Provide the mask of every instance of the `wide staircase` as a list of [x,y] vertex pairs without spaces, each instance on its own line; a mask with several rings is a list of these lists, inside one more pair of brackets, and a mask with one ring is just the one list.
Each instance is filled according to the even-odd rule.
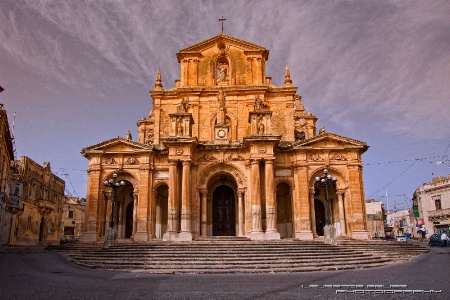
[[243,238],[211,238],[188,242],[170,242],[154,241],[143,243],[125,243],[103,249],[100,244],[72,244],[49,247],[49,249],[66,252],[73,263],[87,267],[151,273],[246,273],[297,272],[342,270],[349,269],[378,267],[397,262],[408,260],[413,257],[429,251],[426,247],[408,243],[378,241],[374,242],[370,241],[339,240],[337,245],[329,245],[319,241],[280,240],[274,241],[253,241]]

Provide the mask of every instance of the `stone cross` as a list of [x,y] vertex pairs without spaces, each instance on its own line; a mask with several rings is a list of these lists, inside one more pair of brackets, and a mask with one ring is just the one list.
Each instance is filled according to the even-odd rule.
[[224,31],[224,21],[228,20],[226,19],[222,16],[222,17],[218,20],[222,22],[222,35]]

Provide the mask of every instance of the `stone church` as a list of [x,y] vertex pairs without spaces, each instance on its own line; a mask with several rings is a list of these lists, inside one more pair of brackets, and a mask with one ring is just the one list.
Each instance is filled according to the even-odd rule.
[[[326,191],[330,202],[330,218],[337,235],[358,239],[368,239],[365,205],[362,154],[369,148],[364,142],[316,129],[317,117],[305,109],[286,67],[284,85],[276,87],[266,75],[266,64],[270,51],[261,46],[222,34],[179,51],[176,55],[180,66],[180,76],[173,87],[164,90],[159,70],[151,95],[152,105],[148,116],[137,121],[138,133],[137,140],[133,140],[129,131],[125,138],[117,137],[82,149],[82,155],[88,159],[87,206],[82,238],[86,242],[102,241],[113,217],[117,238],[138,241],[161,239],[165,241],[190,241],[200,238],[223,236],[247,237],[252,240],[273,240],[287,238],[310,240],[322,236],[326,218]],[[316,177],[322,175],[325,168],[338,181],[327,189],[316,182]],[[123,184],[113,189],[103,184],[114,178]]]

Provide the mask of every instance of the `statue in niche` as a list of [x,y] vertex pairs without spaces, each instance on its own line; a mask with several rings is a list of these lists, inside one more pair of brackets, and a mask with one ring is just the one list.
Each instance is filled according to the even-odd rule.
[[177,136],[183,136],[183,128],[181,122],[182,121],[178,122],[177,129]]
[[217,66],[217,83],[226,82],[228,81],[228,64],[226,63],[219,63]]
[[262,135],[263,133],[264,135],[264,131],[265,127],[262,121],[261,121],[258,126],[258,134]]

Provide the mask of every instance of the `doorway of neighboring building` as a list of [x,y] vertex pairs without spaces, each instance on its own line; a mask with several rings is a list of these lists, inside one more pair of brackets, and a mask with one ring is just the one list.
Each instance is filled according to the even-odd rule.
[[133,218],[134,206],[134,202],[130,202],[127,207],[126,210],[126,215],[125,234],[125,238],[131,238],[131,237],[133,233]]
[[315,199],[314,202],[315,215],[316,225],[316,231],[317,235],[322,236],[324,235],[325,217],[325,208],[321,200]]
[[46,218],[42,217],[40,223],[39,231],[39,235],[38,239],[39,241],[43,241],[44,239],[44,233],[45,223],[45,219]]
[[235,200],[234,193],[233,189],[225,185],[221,185],[214,190],[213,195],[213,236],[236,236],[235,214]]

